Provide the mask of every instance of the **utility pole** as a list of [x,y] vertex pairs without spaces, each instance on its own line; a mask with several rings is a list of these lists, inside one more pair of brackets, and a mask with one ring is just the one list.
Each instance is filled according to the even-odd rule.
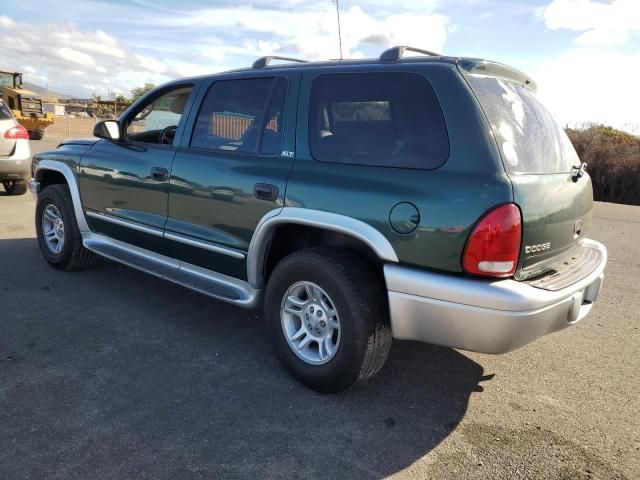
[[343,58],[342,42],[341,35],[340,15],[339,6],[339,0],[332,0],[335,1],[336,7],[337,16],[338,30],[339,43],[340,55],[340,60],[344,59]]

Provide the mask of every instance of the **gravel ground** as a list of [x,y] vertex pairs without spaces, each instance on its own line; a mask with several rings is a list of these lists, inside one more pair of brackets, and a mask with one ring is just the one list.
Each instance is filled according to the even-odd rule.
[[[10,198],[0,193],[0,478],[155,478],[372,478],[609,479],[640,479],[640,294],[640,208],[597,203],[591,236],[607,245],[611,254],[604,289],[589,318],[574,327],[542,339],[518,351],[502,356],[480,355],[410,342],[395,342],[387,365],[372,382],[339,395],[323,396],[306,389],[284,374],[270,351],[259,311],[240,310],[103,259],[84,272],[62,273],[47,267],[37,248],[33,223],[34,202],[30,194]],[[55,140],[34,143],[34,150],[55,146]]]

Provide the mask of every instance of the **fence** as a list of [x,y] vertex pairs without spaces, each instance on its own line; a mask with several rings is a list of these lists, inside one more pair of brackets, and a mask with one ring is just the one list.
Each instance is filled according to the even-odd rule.
[[[54,139],[81,138],[92,137],[95,124],[102,119],[95,117],[91,118],[87,118],[68,116],[56,117],[55,123],[46,129],[46,137]],[[211,133],[216,136],[233,140],[240,140],[253,121],[253,117],[249,117],[233,115],[214,113],[210,124]],[[267,128],[276,132],[278,128],[277,119],[273,118],[267,123]],[[161,128],[164,126],[161,122],[156,125],[152,122],[149,128]]]
[[[240,140],[253,121],[253,117],[226,114],[222,113],[213,113],[210,125],[214,136],[220,137],[232,140]],[[278,126],[276,118],[272,118],[265,127],[269,130],[277,131]]]

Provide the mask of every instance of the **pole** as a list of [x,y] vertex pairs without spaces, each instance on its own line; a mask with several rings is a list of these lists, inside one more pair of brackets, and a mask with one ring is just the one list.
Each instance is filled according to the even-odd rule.
[[341,35],[340,13],[339,10],[339,0],[336,0],[336,7],[338,26],[339,45],[340,51],[340,60],[344,59],[343,58],[342,42]]

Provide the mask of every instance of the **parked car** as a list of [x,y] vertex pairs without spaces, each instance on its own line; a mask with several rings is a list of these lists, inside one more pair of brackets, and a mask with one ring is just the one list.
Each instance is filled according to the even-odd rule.
[[27,183],[31,176],[30,172],[31,164],[31,156],[29,142],[29,134],[27,130],[17,122],[11,111],[4,102],[0,99],[0,181],[4,187],[6,193],[10,195],[19,195],[24,194],[27,190]]
[[[36,228],[42,256],[56,269],[75,270],[87,267],[98,254],[243,308],[264,304],[264,316],[274,350],[286,368],[305,385],[322,392],[337,392],[371,377],[383,367],[393,339],[405,339],[494,354],[512,351],[543,335],[566,328],[585,318],[599,294],[607,256],[605,246],[585,237],[592,219],[592,182],[563,131],[537,99],[534,82],[518,70],[490,61],[445,57],[406,47],[393,47],[374,60],[273,64],[274,57],[259,58],[249,69],[170,82],[151,91],[115,120],[97,123],[92,140],[70,140],[34,158],[31,188],[37,195]],[[118,182],[116,173],[127,170],[127,182]],[[407,49],[427,56],[405,57]]]

